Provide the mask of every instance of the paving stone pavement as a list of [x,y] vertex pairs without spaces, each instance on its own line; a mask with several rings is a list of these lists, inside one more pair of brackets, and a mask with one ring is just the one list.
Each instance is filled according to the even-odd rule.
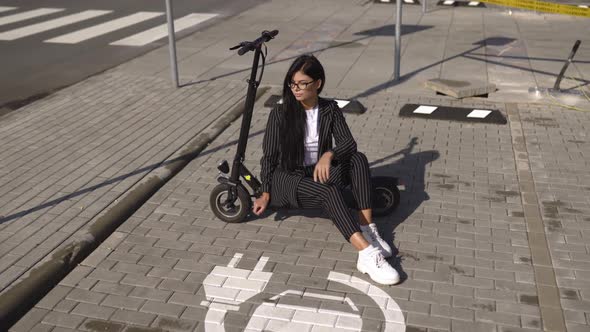
[[123,199],[133,186],[142,182],[151,171],[167,165],[162,163],[244,97],[242,90],[237,84],[204,83],[180,90],[172,89],[168,81],[114,71],[86,81],[10,115],[0,122],[3,149],[0,153],[1,183],[0,196],[0,289],[2,293],[30,277],[36,269],[52,259],[53,254],[70,245],[75,239],[87,236],[87,228],[113,204]]
[[[568,331],[583,331],[588,329],[588,242],[585,238],[590,184],[583,155],[589,152],[585,129],[590,120],[590,114],[517,104],[496,105],[510,119],[507,125],[461,123],[448,121],[398,117],[396,111],[409,100],[385,94],[377,94],[362,100],[369,110],[365,115],[346,115],[347,121],[360,146],[372,163],[373,174],[397,175],[407,184],[400,209],[390,216],[376,220],[383,234],[399,251],[393,262],[407,279],[398,286],[385,287],[376,285],[355,269],[356,254],[327,218],[316,211],[276,211],[240,224],[227,224],[216,219],[209,210],[208,195],[215,183],[217,161],[233,156],[240,123],[232,124],[213,144],[164,187],[52,291],[11,330],[49,330],[54,327],[93,331],[102,328],[118,331],[193,330],[209,331],[223,321],[226,331],[257,331],[287,328],[308,331],[343,329],[374,331],[383,328],[392,307],[399,305],[408,331],[560,331],[559,315],[542,317],[542,310],[562,308]],[[261,143],[268,110],[258,106],[253,121],[246,162],[251,171],[258,173]],[[540,235],[551,255],[548,264],[538,262],[531,246],[534,218],[528,208],[534,207],[543,225]],[[374,290],[372,298],[355,288],[349,278]],[[347,283],[329,277],[334,272],[344,275]],[[421,102],[443,104],[449,101],[424,98]],[[547,289],[557,290],[555,299]],[[343,91],[327,90],[326,95]],[[232,308],[231,300],[241,304]]]
[[[234,123],[181,172],[168,182],[18,322],[11,331],[149,331],[166,330],[189,331],[333,330],[394,331],[424,331],[588,331],[590,323],[588,218],[590,214],[587,131],[590,113],[564,110],[553,103],[573,101],[544,99],[527,94],[529,86],[550,87],[572,42],[563,35],[584,40],[565,87],[572,87],[588,79],[587,19],[476,8],[435,9],[423,16],[418,6],[405,6],[402,64],[403,82],[391,83],[393,6],[355,0],[300,1],[274,0],[178,42],[181,78],[190,83],[179,90],[170,88],[167,49],[162,48],[1,118],[0,187],[1,220],[0,227],[0,284],[5,287],[24,278],[33,265],[71,238],[83,237],[90,221],[128,192],[130,188],[243,97],[249,58],[233,56],[226,48],[275,26],[282,32],[272,45],[263,83],[276,93],[291,58],[303,52],[316,52],[328,71],[326,97],[357,98],[369,109],[366,114],[345,116],[362,151],[367,154],[374,174],[399,176],[407,184],[400,209],[390,216],[376,220],[384,237],[399,250],[392,262],[405,276],[404,283],[390,287],[377,286],[355,270],[356,253],[322,214],[314,211],[277,211],[241,224],[226,224],[214,218],[209,208],[209,194],[215,183],[217,161],[233,157],[240,123]],[[503,125],[398,117],[399,110],[405,103],[499,109],[509,122]],[[478,79],[499,85],[498,91],[485,98],[451,99],[422,88],[424,79]],[[268,111],[258,102],[248,145],[247,166],[258,175],[261,141]]]

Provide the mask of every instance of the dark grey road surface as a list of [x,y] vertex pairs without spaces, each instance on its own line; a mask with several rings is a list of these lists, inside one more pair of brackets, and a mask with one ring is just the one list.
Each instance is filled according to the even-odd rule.
[[[94,74],[105,70],[167,43],[167,37],[144,46],[114,46],[110,43],[165,23],[165,0],[133,0],[127,1],[107,0],[103,1],[43,0],[30,0],[26,1],[8,0],[0,3],[0,21],[9,16],[43,8],[64,8],[62,11],[12,23],[0,24],[0,33],[24,27],[88,10],[111,10],[111,13],[11,41],[0,40],[0,114],[17,108],[35,99],[43,97],[52,91],[79,81]],[[213,24],[219,23],[228,17],[265,1],[263,0],[173,0],[175,19],[194,13],[211,13],[219,15],[212,19],[191,27],[178,33],[178,37],[184,36]],[[49,39],[136,13],[141,11],[161,12],[163,15],[75,44],[59,44],[43,42]],[[15,9],[2,11],[3,7],[16,7]]]

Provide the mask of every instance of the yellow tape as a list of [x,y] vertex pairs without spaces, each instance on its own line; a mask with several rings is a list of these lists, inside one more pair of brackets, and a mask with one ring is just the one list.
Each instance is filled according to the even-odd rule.
[[576,7],[578,6],[560,4],[533,0],[480,0],[483,2],[490,3],[503,6],[506,6],[531,10],[542,12],[561,14],[576,16],[586,17],[590,17],[590,9],[586,8]]

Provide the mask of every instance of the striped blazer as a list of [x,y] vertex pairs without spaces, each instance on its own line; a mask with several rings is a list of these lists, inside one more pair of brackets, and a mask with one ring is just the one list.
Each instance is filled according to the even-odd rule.
[[[261,175],[262,191],[270,193],[270,205],[274,207],[285,207],[298,208],[297,195],[297,189],[299,182],[303,177],[303,167],[292,171],[283,170],[280,165],[281,152],[280,147],[280,124],[282,119],[283,105],[277,104],[272,110],[269,116],[263,140],[263,156],[261,160]],[[335,163],[348,162],[352,154],[357,151],[357,145],[343,116],[342,112],[335,101],[322,98],[319,98],[318,105],[319,111],[318,121],[319,127],[318,158],[328,151],[333,151]],[[303,160],[300,165],[303,166]]]

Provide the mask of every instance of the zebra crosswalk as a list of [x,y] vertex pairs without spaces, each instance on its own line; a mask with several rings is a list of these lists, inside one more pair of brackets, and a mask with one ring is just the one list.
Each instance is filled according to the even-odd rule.
[[[73,13],[63,8],[40,8],[18,12],[18,7],[0,6],[0,41],[12,41],[43,33],[49,33],[53,30],[93,19],[93,24],[80,29],[79,24],[75,25],[78,29],[43,40],[44,43],[61,44],[76,44],[123,29],[164,16],[165,12],[142,11],[120,17],[113,18],[117,13],[111,10],[100,10],[90,9]],[[143,46],[154,42],[167,36],[168,32],[166,23],[164,22],[140,32],[135,31],[135,33],[124,38],[117,38],[108,45],[125,46]],[[210,13],[191,13],[183,17],[175,19],[175,32],[180,32],[214,18],[218,14]],[[5,30],[3,26],[16,24],[20,26]],[[51,18],[37,22],[45,16],[51,16]],[[34,20],[34,23],[26,24],[29,20]]]

